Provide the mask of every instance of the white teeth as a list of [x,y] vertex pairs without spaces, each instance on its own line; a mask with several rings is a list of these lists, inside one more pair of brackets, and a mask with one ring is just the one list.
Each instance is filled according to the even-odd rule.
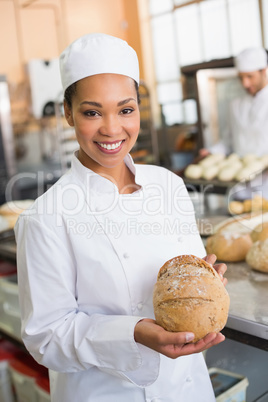
[[119,141],[121,142],[110,144],[98,143],[102,148],[109,150],[113,150],[119,147],[122,143],[122,141]]

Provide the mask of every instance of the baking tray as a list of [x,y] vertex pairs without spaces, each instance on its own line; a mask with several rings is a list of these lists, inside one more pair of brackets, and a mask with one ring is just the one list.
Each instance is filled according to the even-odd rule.
[[[202,179],[203,178],[197,179],[191,179],[186,177],[184,173],[188,165],[182,169],[178,171],[174,172],[178,175],[184,180],[185,184],[202,187],[203,188],[209,185],[211,185],[211,187],[215,187],[218,188],[223,191],[224,190],[228,190],[236,185],[241,184],[248,184],[252,182],[252,180],[254,180],[262,176],[262,175],[267,176],[268,174],[268,168],[263,169],[260,173],[255,176],[254,179],[248,180],[244,179],[240,181],[236,180],[228,181],[222,181],[216,178],[210,180]],[[201,157],[199,156],[192,161],[191,164],[198,164],[201,160],[205,159],[205,157]]]

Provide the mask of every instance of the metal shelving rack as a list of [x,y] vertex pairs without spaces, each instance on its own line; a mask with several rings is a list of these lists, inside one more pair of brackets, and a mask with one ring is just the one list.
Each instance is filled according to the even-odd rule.
[[157,133],[153,123],[150,97],[150,93],[148,88],[144,81],[141,81],[139,86],[140,100],[140,106],[139,104],[141,118],[140,131],[137,141],[131,152],[131,155],[136,163],[153,164],[159,165],[159,149]]

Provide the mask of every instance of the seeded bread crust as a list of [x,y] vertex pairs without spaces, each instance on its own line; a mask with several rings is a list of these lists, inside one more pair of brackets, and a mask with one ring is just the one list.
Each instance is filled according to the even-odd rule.
[[154,287],[153,302],[156,322],[165,329],[172,332],[192,332],[195,334],[194,343],[210,332],[219,332],[225,325],[227,320],[230,301],[229,296],[219,276],[212,266],[205,261],[193,255],[183,255],[174,258],[166,262],[160,269],[156,283]]
[[200,258],[193,255],[180,255],[169,260],[161,267],[158,273],[157,279],[159,279],[163,276],[170,271],[174,271],[178,267],[187,269],[188,268],[189,270],[196,268],[204,267],[209,272],[204,271],[203,274],[207,274],[208,276],[208,272],[212,273],[214,275],[218,275],[217,273],[211,265],[204,260]]

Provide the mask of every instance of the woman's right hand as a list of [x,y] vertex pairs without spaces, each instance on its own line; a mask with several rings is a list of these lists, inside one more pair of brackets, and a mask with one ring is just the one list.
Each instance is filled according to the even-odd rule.
[[196,343],[191,343],[194,338],[194,334],[190,332],[170,332],[156,324],[155,320],[151,319],[142,319],[135,325],[134,335],[135,341],[156,351],[170,358],[174,359],[178,357],[201,352],[224,341],[225,337],[220,333],[210,333]]
[[210,151],[209,150],[205,148],[201,148],[199,151],[199,156],[205,157],[209,155],[210,153]]

